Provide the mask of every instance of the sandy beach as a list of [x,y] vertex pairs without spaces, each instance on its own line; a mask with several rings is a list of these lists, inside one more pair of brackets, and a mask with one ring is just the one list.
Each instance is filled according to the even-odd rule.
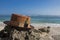
[[[50,35],[56,40],[60,40],[60,24],[56,24],[50,23],[36,23],[38,24],[35,23],[30,24],[32,25],[37,29],[43,27],[51,26],[49,27],[51,27],[50,30],[49,36]],[[0,22],[0,32],[3,28],[4,30],[4,28],[6,24],[5,24],[2,22]]]
[[56,24],[50,23],[43,23],[37,24],[35,23],[31,25],[35,26],[35,28],[37,28],[38,30],[38,28],[50,26],[51,28],[50,29],[50,33],[49,33],[54,39],[55,40],[60,40],[60,24]]
[[[53,35],[60,35],[60,24],[56,24],[50,23],[31,23],[31,25],[35,27],[35,29],[41,28],[49,26],[51,27],[50,30],[50,34]],[[7,25],[2,22],[0,22],[0,30],[5,29],[3,28]]]

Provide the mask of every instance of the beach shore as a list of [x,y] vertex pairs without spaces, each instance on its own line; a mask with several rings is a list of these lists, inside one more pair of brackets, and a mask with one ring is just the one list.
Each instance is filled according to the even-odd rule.
[[[51,32],[53,31],[54,34],[56,32],[57,33],[60,32],[60,24],[52,23],[31,23],[31,25],[35,27],[35,29],[43,28],[44,27],[48,27],[49,25]],[[7,25],[2,22],[0,22],[0,30],[5,29],[3,28]],[[59,33],[59,34],[60,34],[60,33]]]
[[[57,40],[60,40],[60,24],[56,24],[50,23],[32,23],[31,26],[32,24],[35,28],[36,29],[40,29],[38,28],[50,26],[50,31],[49,35],[51,35],[55,40],[59,39]],[[3,30],[6,25],[7,24],[5,24],[2,22],[0,22],[0,31]]]
[[53,37],[54,39],[55,40],[60,40],[60,24],[56,24],[50,23],[36,23],[38,24],[35,23],[30,24],[32,25],[37,29],[50,26],[50,31],[49,35]]

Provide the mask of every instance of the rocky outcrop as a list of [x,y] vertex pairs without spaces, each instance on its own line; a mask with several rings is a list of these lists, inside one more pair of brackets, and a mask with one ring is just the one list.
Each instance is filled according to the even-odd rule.
[[[37,30],[33,28],[33,29],[22,28],[9,26],[7,26],[1,31],[0,32],[0,36],[1,40],[54,40],[49,34],[47,31],[48,30],[43,29],[45,28],[39,29]],[[44,30],[46,31],[41,31]],[[47,27],[46,29],[48,29]]]

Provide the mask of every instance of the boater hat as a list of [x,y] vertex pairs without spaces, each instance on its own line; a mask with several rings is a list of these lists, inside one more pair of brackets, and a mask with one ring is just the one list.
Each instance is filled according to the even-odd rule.
[[11,26],[20,27],[24,28],[24,27],[28,28],[32,28],[30,26],[30,17],[28,16],[15,14],[12,14],[11,19],[10,21],[5,21],[4,23]]

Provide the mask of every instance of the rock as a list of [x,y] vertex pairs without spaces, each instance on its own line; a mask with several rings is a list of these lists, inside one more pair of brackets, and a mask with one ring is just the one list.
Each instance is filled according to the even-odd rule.
[[44,32],[49,33],[50,31],[50,27],[48,27],[50,26],[38,29],[39,30],[42,32]]
[[[53,40],[53,38],[46,32],[44,32],[40,30],[33,29],[27,30],[29,29],[25,30],[27,29],[23,30],[18,30],[18,28],[15,28],[10,26],[6,26],[4,29],[4,31],[3,29],[1,33],[0,31],[0,36],[2,33],[3,37],[5,35],[7,34],[10,35],[2,38],[1,36],[1,40]],[[3,36],[2,32],[3,33],[5,34]],[[44,30],[45,30],[45,29],[44,28]],[[5,33],[6,31],[6,34]]]
[[12,40],[19,39],[20,40],[24,40],[25,33],[17,31],[18,30],[14,30],[13,33],[10,34],[12,38]]

